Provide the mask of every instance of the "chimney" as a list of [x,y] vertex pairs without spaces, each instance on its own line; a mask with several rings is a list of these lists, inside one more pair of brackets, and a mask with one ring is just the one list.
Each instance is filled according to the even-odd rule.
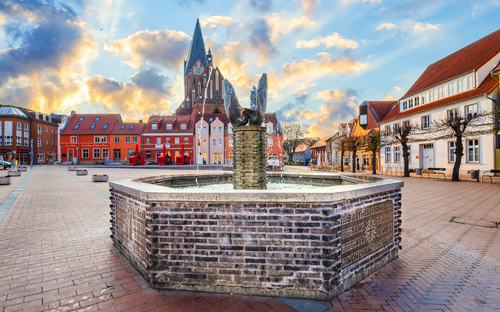
[[74,109],[72,112],[71,110],[71,115],[70,116],[76,115],[76,111]]
[[143,123],[143,120],[141,119],[138,121],[141,123]]

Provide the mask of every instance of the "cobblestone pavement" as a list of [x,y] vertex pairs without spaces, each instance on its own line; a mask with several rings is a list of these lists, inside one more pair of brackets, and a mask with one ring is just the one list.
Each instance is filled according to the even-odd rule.
[[[101,193],[97,193],[65,172],[54,167],[37,167],[33,174],[0,225],[0,311],[94,311],[98,310],[119,311],[294,311],[275,298],[156,290],[151,288],[142,277],[113,246],[109,237],[109,202],[101,195],[108,192],[108,184],[93,184]],[[398,259],[372,275],[331,302],[323,302],[337,311],[422,311],[441,310],[464,311],[487,311],[500,309],[500,229],[488,227],[500,222],[500,184],[466,182],[456,183],[417,178],[406,178],[403,193],[403,248]],[[91,173],[107,173],[112,180],[166,174],[182,174],[187,172],[138,169],[103,169],[91,168],[88,176],[76,177],[89,184]]]

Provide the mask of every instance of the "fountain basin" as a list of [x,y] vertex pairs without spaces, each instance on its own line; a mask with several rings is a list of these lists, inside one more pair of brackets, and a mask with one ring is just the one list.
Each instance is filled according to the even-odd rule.
[[233,190],[222,192],[203,189],[177,188],[178,186],[232,182],[232,174],[169,176],[162,176],[110,182],[111,192],[112,237],[114,244],[154,288],[328,300],[338,295],[397,257],[400,240],[401,189],[403,182],[359,176],[336,175],[288,174],[268,174],[267,181],[274,182],[315,184],[322,187],[306,190]]

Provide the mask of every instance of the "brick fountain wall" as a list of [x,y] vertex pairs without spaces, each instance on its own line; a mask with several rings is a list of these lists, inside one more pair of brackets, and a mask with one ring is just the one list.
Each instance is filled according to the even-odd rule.
[[233,153],[233,178],[234,189],[267,189],[267,176],[266,172],[267,166],[266,152],[267,144],[266,128],[258,126],[233,127],[234,136]]

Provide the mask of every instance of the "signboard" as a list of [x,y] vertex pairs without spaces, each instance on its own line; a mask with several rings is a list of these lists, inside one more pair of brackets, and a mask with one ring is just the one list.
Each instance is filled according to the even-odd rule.
[[[156,144],[155,147],[157,149],[161,149],[163,148],[163,144]],[[170,148],[170,144],[165,144],[166,148],[168,149]]]
[[342,269],[343,269],[355,263],[361,259],[384,247],[393,243],[394,221],[393,203],[390,199],[383,202],[364,207],[345,213],[341,216],[341,253]]
[[12,151],[13,155],[16,155],[17,151],[15,150]]
[[268,159],[267,161],[267,165],[270,166],[277,166],[275,167],[279,166],[279,159]]

